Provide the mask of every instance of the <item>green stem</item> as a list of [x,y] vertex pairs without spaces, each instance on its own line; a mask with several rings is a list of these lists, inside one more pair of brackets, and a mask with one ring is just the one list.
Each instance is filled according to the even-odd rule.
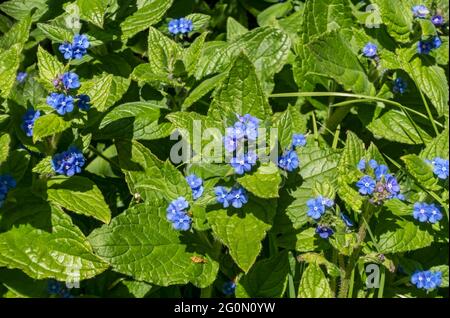
[[381,270],[380,285],[378,291],[378,298],[383,298],[384,287],[385,283],[385,275],[386,275],[385,271],[385,267],[383,266],[381,266]]
[[429,106],[427,102],[425,97],[420,89],[419,88],[419,92],[421,96],[423,102],[425,106],[427,112],[428,118],[430,121],[432,125],[436,135],[439,135],[439,132],[434,122],[434,119]]
[[355,268],[353,268],[351,274],[348,293],[347,296],[347,298],[352,298],[353,296],[354,283],[355,273]]
[[337,146],[339,139],[340,129],[340,125],[338,125],[336,129],[336,131],[334,135],[332,146],[332,149],[336,149],[337,147]]
[[315,115],[315,113],[313,110],[312,114],[313,128],[314,138],[316,142],[316,144],[319,144],[319,136],[318,132],[317,123]]

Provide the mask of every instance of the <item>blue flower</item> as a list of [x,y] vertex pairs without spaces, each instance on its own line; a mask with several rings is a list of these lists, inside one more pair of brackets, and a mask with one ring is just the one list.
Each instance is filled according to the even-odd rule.
[[186,231],[190,229],[192,221],[191,217],[190,217],[185,213],[180,212],[176,214],[171,222],[172,222],[172,225],[175,230],[184,231]]
[[365,170],[366,166],[366,160],[363,158],[362,160],[361,158],[357,165],[358,170],[363,171]]
[[434,45],[431,41],[427,40],[423,40],[418,42],[418,49],[417,49],[419,54],[429,54],[434,47]]
[[179,212],[183,211],[189,207],[189,203],[188,202],[184,197],[181,196],[176,199],[172,201],[170,205],[173,205],[178,212]]
[[393,176],[389,174],[387,174],[385,178],[385,187],[388,192],[393,195],[395,195],[400,191],[400,187],[396,178]]
[[8,174],[3,174],[5,175],[0,175],[0,187],[2,184],[7,191],[8,191],[16,187],[16,181],[12,176]]
[[239,125],[239,127],[244,127],[244,136],[249,140],[256,140],[258,136],[258,132],[259,124],[260,120],[258,118],[254,117],[249,114],[245,114],[244,116],[238,116],[238,120],[239,120],[235,125],[239,123],[243,125],[243,126]]
[[19,83],[23,83],[25,80],[28,74],[25,72],[18,72],[17,77],[16,75],[16,79]]
[[223,294],[227,295],[231,295],[234,294],[236,287],[236,283],[233,281],[228,281],[223,284],[222,289]]
[[442,16],[440,15],[435,15],[431,18],[431,22],[436,26],[439,27],[445,24],[443,23],[445,22]]
[[72,112],[74,108],[73,99],[73,98],[74,97],[65,95],[66,94],[51,93],[47,98],[47,104],[49,105],[56,110],[58,114],[63,115]]
[[365,195],[370,194],[368,195],[372,194],[375,189],[376,183],[374,179],[367,175],[366,175],[360,179],[356,184],[356,185],[359,189],[359,193]]
[[81,167],[83,167],[85,163],[85,159],[84,158],[83,153],[74,146],[70,146],[68,150],[61,153],[55,154],[52,159],[52,167],[56,173],[61,174],[68,176],[73,176],[73,175],[81,172]]
[[248,197],[245,190],[241,187],[235,187],[231,189],[231,190],[227,195],[227,196],[226,200],[231,203],[232,206],[236,208],[240,208],[245,204],[248,202]]
[[382,178],[386,176],[389,170],[389,169],[386,165],[380,164],[382,165],[377,166],[374,171],[375,175],[377,181],[381,180]]
[[235,134],[227,134],[224,138],[224,145],[227,152],[232,152],[236,150],[237,146],[237,141],[234,135]]
[[434,204],[429,204],[428,207],[427,214],[428,212],[428,222],[429,222],[433,224],[439,222],[443,217],[442,213],[439,208],[439,207]]
[[352,227],[354,224],[353,223],[348,216],[341,212],[340,215],[341,218],[344,222],[347,227]]
[[29,109],[22,118],[22,123],[21,127],[25,133],[27,137],[31,137],[33,133],[33,129],[36,119],[40,117],[40,111],[36,111],[33,109]]
[[90,98],[89,96],[84,94],[77,95],[78,101],[77,105],[79,109],[84,111],[88,111],[90,107]]
[[437,49],[437,48],[441,47],[442,43],[442,40],[437,36],[433,38],[432,41],[433,49]]
[[412,9],[414,17],[421,18],[426,18],[426,16],[430,14],[430,12],[426,6],[422,5],[417,5],[412,8]]
[[78,46],[74,46],[72,52],[73,58],[77,59],[81,59],[87,52],[87,50],[83,48]]
[[449,160],[445,160],[441,158],[437,157],[438,158],[434,158],[432,162],[433,166],[433,171],[436,176],[440,179],[448,179],[449,175]]
[[316,228],[316,233],[319,234],[320,237],[324,239],[328,239],[334,232],[332,229],[326,226],[318,225]]
[[428,211],[429,207],[428,204],[421,202],[416,202],[413,207],[413,218],[421,222],[427,222],[429,213]]
[[234,131],[233,129],[234,137],[237,139],[241,139],[245,137],[246,133],[246,126],[244,123],[237,121],[234,125]]
[[191,188],[193,195],[193,199],[196,200],[203,194],[204,189],[202,185],[203,185],[203,180],[195,175],[196,174],[192,174],[188,176],[187,175],[186,180]]
[[377,57],[377,45],[370,42],[368,42],[364,47],[362,51],[364,56],[370,58],[374,58],[376,55]]
[[438,287],[442,284],[442,272],[438,271],[435,272],[427,270],[429,271],[417,271],[413,273],[410,280],[412,284],[416,285],[417,288],[421,289],[430,290],[434,289]]
[[72,72],[67,72],[63,74],[62,78],[62,82],[66,90],[67,89],[75,89],[80,87],[80,84],[78,75]]
[[251,170],[253,165],[257,164],[256,163],[257,158],[255,153],[250,151],[249,152],[249,153],[245,155],[240,155],[236,157],[233,157],[230,162],[231,165],[234,169],[236,174],[242,175],[246,172],[252,171]]
[[179,18],[181,19],[172,19],[168,24],[168,29],[170,33],[174,35],[179,34],[183,34],[191,32],[193,29],[193,24],[191,20],[183,18]]
[[90,44],[90,43],[86,35],[78,35],[78,34],[74,36],[72,44],[72,57],[76,59],[81,59],[87,52],[87,48],[89,48]]
[[306,137],[302,134],[293,134],[292,139],[292,146],[295,147],[302,147],[306,145]]
[[283,154],[279,160],[279,167],[289,172],[291,172],[299,167],[299,161],[298,156],[295,150],[291,150],[284,154]]
[[408,88],[407,82],[400,77],[399,77],[394,80],[394,84],[393,89],[394,93],[398,93],[402,94],[406,92],[407,86]]
[[309,199],[306,204],[308,208],[307,215],[315,220],[318,220],[325,212],[325,207],[322,200],[322,196],[317,198]]
[[59,46],[59,50],[63,55],[65,59],[71,59],[73,56],[73,51],[72,44],[68,43],[69,42],[65,42]]
[[369,161],[369,165],[372,169],[376,169],[378,166],[378,164],[376,160],[372,159],[370,160]]
[[228,200],[228,196],[229,192],[225,187],[219,186],[217,187],[215,187],[215,193],[217,202],[222,204],[224,208],[230,207],[229,206],[230,204]]

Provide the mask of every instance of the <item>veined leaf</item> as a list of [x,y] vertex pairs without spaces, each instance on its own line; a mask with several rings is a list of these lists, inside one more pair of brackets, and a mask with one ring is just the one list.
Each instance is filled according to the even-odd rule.
[[300,283],[299,287],[298,298],[331,298],[333,297],[331,289],[325,275],[321,269],[320,266],[314,263],[310,263],[306,269],[303,273]]
[[64,120],[64,118],[54,113],[50,113],[42,116],[38,118],[35,122],[33,129],[33,143],[43,139],[44,138],[62,132],[71,127],[71,122]]

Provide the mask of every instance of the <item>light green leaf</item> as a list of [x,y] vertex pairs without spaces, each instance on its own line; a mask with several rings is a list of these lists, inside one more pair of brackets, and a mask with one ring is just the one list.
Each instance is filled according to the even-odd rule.
[[229,211],[225,210],[218,210],[207,212],[207,218],[215,236],[228,248],[231,256],[236,263],[244,272],[248,272],[254,263],[261,250],[262,246],[261,242],[266,235],[266,233],[271,227],[272,219],[275,213],[275,202],[257,201],[252,200],[242,207],[242,209]]
[[404,222],[399,222],[391,228],[381,234],[378,240],[379,253],[398,253],[410,251],[429,246],[434,240],[434,236],[427,231],[422,229],[417,225],[411,222],[402,221]]
[[403,1],[394,2],[387,0],[372,0],[372,4],[373,3],[378,6],[379,12],[378,14],[381,13],[381,19],[382,23],[386,26],[388,32],[396,41],[404,43],[409,42],[410,32],[412,32],[413,24],[413,20],[412,7],[416,4],[409,0]]
[[46,203],[27,205],[24,210],[42,211],[41,218],[49,217],[51,212],[51,223],[54,229],[50,232],[34,228],[28,224],[22,224],[0,234],[0,266],[20,269],[34,279],[54,278],[60,281],[74,282],[94,277],[107,269],[108,265],[93,253],[90,245],[80,230],[72,224],[70,217],[58,208],[51,206]]
[[171,74],[166,74],[155,71],[149,63],[143,63],[135,67],[131,75],[132,79],[138,82],[139,85],[142,86],[147,83],[156,87],[159,87],[163,83],[168,84],[175,87],[183,85],[181,81],[176,78],[172,78]]
[[236,114],[241,115],[250,114],[260,119],[264,119],[267,115],[271,114],[271,110],[252,63],[245,55],[241,54],[236,59],[227,76],[218,90],[214,95],[214,100],[209,109],[209,113],[215,118],[224,120],[236,118]]
[[292,10],[292,3],[290,2],[282,2],[284,3],[279,3],[272,5],[258,14],[257,19],[258,24],[261,26],[272,25],[277,19],[282,17],[284,16]]
[[299,134],[299,133],[306,134],[306,116],[302,116],[299,109],[293,106],[289,105],[285,112],[279,113],[275,113],[273,117],[273,127],[278,128],[278,139],[281,145],[282,149],[288,149],[292,144],[292,135],[296,133]]
[[120,167],[125,175],[125,179],[132,194],[139,194],[143,200],[152,199],[156,196],[160,198],[164,198],[169,202],[181,196],[185,197],[188,200],[190,200],[192,192],[183,175],[169,162],[162,162],[145,147],[141,144],[135,141],[126,141],[122,140],[116,142],[116,147],[118,151]]
[[[131,276],[135,279],[163,286],[192,283],[200,288],[208,286],[215,280],[219,267],[218,263],[202,251],[193,251],[189,246],[189,253],[185,235],[173,229],[171,223],[165,219],[166,206],[159,206],[141,204],[127,210],[113,219],[110,225],[94,230],[88,238],[96,253],[109,262],[115,271]],[[195,263],[191,258],[195,256],[206,259],[205,263]]]
[[16,75],[20,62],[20,57],[22,49],[21,44],[15,44],[8,49],[4,51],[0,50],[0,96],[4,98],[8,97],[16,79]]
[[153,0],[141,8],[136,11],[133,15],[127,17],[121,24],[122,33],[122,37],[125,39],[129,38],[139,32],[159,22],[165,14],[167,10],[171,7],[173,0]]
[[191,91],[189,95],[184,101],[182,107],[183,111],[187,109],[191,106],[197,101],[211,91],[221,85],[221,84],[226,77],[228,73],[221,73],[203,81],[196,87]]
[[231,16],[227,18],[227,42],[231,42],[237,39],[244,34],[248,32],[248,29],[243,26],[237,21],[232,17]]
[[46,175],[50,175],[55,173],[54,172],[52,165],[52,158],[51,156],[47,156],[38,163],[32,170],[35,173]]
[[159,123],[160,111],[164,107],[154,102],[148,101],[150,102],[132,102],[123,104],[118,106],[113,109],[104,117],[99,126],[99,133],[95,137],[99,139],[110,139],[119,137],[122,138],[148,140],[163,138],[169,136],[173,128],[170,123]]
[[185,68],[189,75],[193,75],[197,66],[197,63],[201,56],[202,51],[206,37],[209,34],[206,32],[204,32],[194,40],[194,41],[189,47],[184,50],[183,55],[183,60]]
[[246,189],[255,195],[261,198],[277,198],[280,185],[282,180],[277,166],[271,162],[266,164],[262,164],[256,171],[252,173],[248,173],[243,176],[238,178],[238,182]]
[[304,272],[303,272],[299,287],[298,298],[332,298],[333,296],[332,292],[326,277],[319,265],[314,263],[310,263]]
[[33,129],[33,142],[36,142],[46,137],[51,136],[64,131],[71,127],[71,122],[64,120],[64,118],[54,113],[50,113],[42,116],[38,118],[35,122]]
[[416,125],[417,131],[404,113],[394,110],[389,110],[380,117],[371,122],[367,127],[374,135],[376,137],[380,137],[391,141],[409,144],[419,144],[423,143],[421,136],[425,142],[431,141],[431,137],[422,129]]
[[240,278],[236,288],[236,297],[241,298],[281,298],[286,288],[289,269],[288,252],[287,251],[275,255],[270,258],[261,260],[255,263],[255,264],[247,274]]
[[201,32],[208,27],[211,17],[208,15],[197,13],[193,13],[186,16],[184,17],[187,19],[192,21],[193,27],[193,32]]
[[73,212],[93,217],[105,223],[109,223],[111,218],[111,212],[103,197],[102,193],[94,182],[84,177],[77,176],[73,176],[68,178],[64,177],[55,177],[48,180],[47,185],[47,195],[49,201]]
[[108,5],[110,1],[108,0],[77,0],[77,4],[80,10],[81,17],[101,28],[103,28],[104,18]]
[[437,184],[438,180],[434,175],[433,170],[431,164],[426,163],[423,159],[413,154],[409,154],[411,155],[406,155],[401,158],[404,163],[407,170],[421,185],[428,189],[432,190],[436,190],[440,188]]
[[5,133],[2,133],[0,136],[0,165],[7,160],[8,154],[9,154],[10,146],[11,139],[9,134]]
[[182,60],[182,49],[180,45],[156,29],[152,27],[149,28],[148,45],[148,52],[149,64],[151,69],[153,73],[167,76],[174,73],[176,60]]
[[319,247],[323,246],[321,239],[315,232],[315,228],[310,227],[310,228],[296,234],[296,239],[295,250],[299,252],[308,252],[317,250]]
[[11,27],[6,34],[3,35],[0,39],[0,49],[8,49],[15,44],[19,44],[22,46],[27,42],[29,35],[30,28],[31,24],[31,19],[29,15],[20,20]]
[[431,160],[437,157],[447,158],[449,153],[449,131],[450,130],[446,129],[430,142],[426,146],[424,150],[420,154],[420,158]]
[[59,62],[57,58],[49,53],[41,47],[39,45],[38,49],[37,56],[39,72],[40,79],[42,84],[50,91],[54,89],[53,80],[63,73],[64,68],[63,64]]
[[42,31],[47,38],[57,43],[70,42],[72,42],[73,37],[73,33],[66,29],[52,24],[37,23],[37,25],[38,29]]
[[398,199],[392,199],[384,202],[384,206],[391,212],[395,215],[402,216],[412,216],[413,214],[413,207],[409,205]]

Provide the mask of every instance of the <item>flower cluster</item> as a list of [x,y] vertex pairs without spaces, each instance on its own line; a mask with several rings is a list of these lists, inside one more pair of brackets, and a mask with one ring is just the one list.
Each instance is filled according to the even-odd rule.
[[63,298],[73,298],[73,297],[70,292],[70,289],[69,289],[62,284],[62,283],[52,279],[48,281],[48,285],[47,289],[49,294],[59,296]]
[[235,291],[236,287],[236,283],[233,281],[228,281],[223,284],[222,289],[223,294],[229,296],[229,295],[233,295]]
[[[379,165],[374,159],[370,159],[367,166],[365,159],[361,159],[357,166],[359,170],[367,173],[356,183],[356,185],[360,194],[373,196],[370,200],[372,203],[379,204],[388,199],[396,198],[402,200],[405,198],[400,193],[400,187],[397,180],[393,175],[389,173],[389,168],[385,165],[381,164]],[[373,172],[375,178],[367,174],[369,172]]]
[[428,54],[434,49],[435,49],[439,48],[442,44],[442,43],[441,39],[437,36],[424,40],[422,40],[418,42],[418,46],[417,50],[419,54]]
[[193,24],[192,20],[184,18],[179,18],[181,19],[172,19],[168,24],[168,29],[170,33],[174,35],[181,34],[185,34],[190,32],[193,31]]
[[248,197],[246,192],[244,188],[240,187],[234,187],[230,190],[218,185],[215,189],[216,198],[217,202],[222,204],[224,208],[228,208],[230,205],[236,208],[240,208],[248,202]]
[[231,159],[230,164],[234,169],[236,174],[242,175],[243,174],[250,171],[257,161],[257,156],[255,152],[251,150],[247,150],[245,154],[245,141],[255,141],[258,136],[259,120],[249,114],[245,114],[244,116],[237,116],[238,119],[233,126],[226,129],[226,134],[224,138],[224,147],[227,152],[238,152],[238,154]]
[[417,288],[421,289],[430,290],[434,289],[438,287],[442,284],[442,272],[438,271],[432,272],[434,271],[427,270],[429,271],[416,271],[411,277],[411,283],[415,285]]
[[449,175],[449,160],[442,159],[442,158],[437,157],[432,160],[426,160],[426,162],[431,164],[432,165],[434,174],[440,179],[444,179],[442,180],[448,179]]
[[166,217],[168,221],[172,222],[172,225],[175,230],[184,231],[189,230],[191,226],[192,220],[186,211],[190,205],[184,197],[178,197],[177,199],[172,201],[169,205],[166,211],[167,211]]
[[282,169],[290,172],[296,169],[300,164],[298,156],[296,150],[298,147],[302,147],[306,145],[306,137],[302,134],[294,133],[292,137],[292,141],[290,149],[284,152],[282,156],[278,159],[278,166]]
[[89,109],[89,105],[90,99],[88,95],[82,94],[74,97],[68,94],[70,90],[76,89],[80,87],[80,84],[78,75],[72,72],[66,72],[61,76],[54,80],[53,83],[56,89],[61,92],[54,92],[49,95],[46,100],[47,104],[51,106],[58,114],[63,115],[67,113],[71,113],[74,108],[74,102],[76,101],[79,109],[86,111]]
[[61,174],[68,176],[73,176],[73,175],[81,172],[81,167],[83,167],[85,163],[85,159],[82,152],[75,147],[76,146],[72,146],[68,148],[68,150],[54,155],[52,158],[52,167],[56,173]]
[[434,204],[428,204],[424,202],[417,202],[414,204],[413,211],[413,215],[414,219],[421,221],[419,222],[424,222],[435,223],[441,220],[443,216],[439,208],[439,207]]
[[65,59],[81,59],[87,52],[88,47],[89,48],[90,44],[86,35],[82,34],[83,35],[75,35],[72,42],[73,43],[65,42],[59,46],[59,50],[63,55]]
[[33,129],[36,119],[40,117],[40,111],[36,111],[33,109],[29,109],[22,118],[22,123],[21,127],[25,133],[27,137],[31,137],[33,133]]
[[7,174],[3,175],[0,175],[0,207],[2,207],[5,200],[8,192],[12,189],[16,187],[16,183],[15,179],[11,176]]
[[22,83],[23,83],[28,75],[26,72],[18,72],[16,78],[17,82]]
[[396,93],[404,94],[405,93],[408,86],[406,81],[402,78],[401,77],[397,77],[394,81],[393,92]]
[[437,27],[442,27],[445,23],[444,18],[440,15],[435,15],[431,18],[431,22]]
[[362,52],[364,56],[369,58],[373,58],[377,57],[377,45],[370,42],[369,42],[363,47]]
[[203,184],[203,180],[195,175],[196,174],[192,174],[186,177],[186,180],[190,187],[192,191],[193,199],[196,200],[203,194],[204,190]]

